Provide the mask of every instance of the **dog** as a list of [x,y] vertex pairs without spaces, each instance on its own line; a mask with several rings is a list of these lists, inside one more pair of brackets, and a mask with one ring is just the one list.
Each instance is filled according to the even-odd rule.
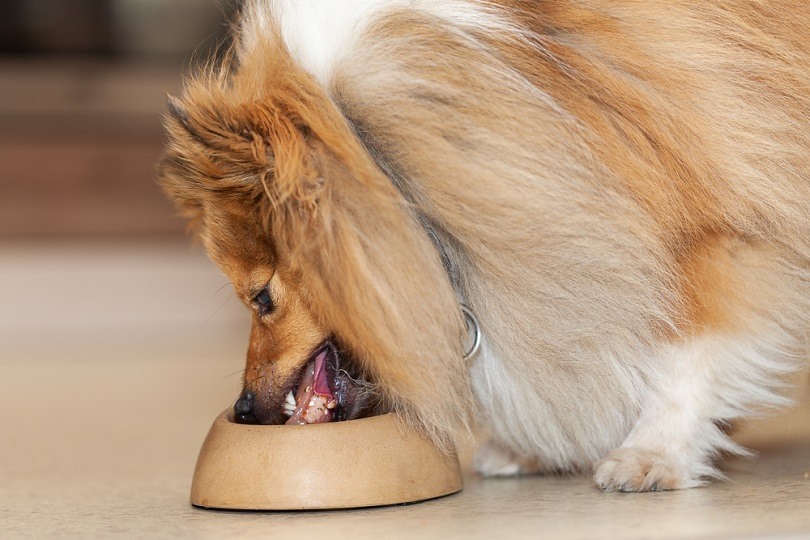
[[[234,406],[236,421],[275,424],[346,420],[390,410],[447,450],[465,432],[487,433],[474,462],[483,475],[592,471],[596,486],[608,492],[686,489],[722,476],[717,457],[748,453],[726,435],[733,420],[787,404],[784,377],[804,366],[810,294],[810,12],[804,1],[500,0],[344,0],[247,0],[234,26],[232,43],[224,57],[190,78],[181,96],[169,100],[167,148],[160,166],[160,182],[198,233],[207,251],[253,314],[242,395]],[[465,360],[471,333],[480,339],[479,352]]]

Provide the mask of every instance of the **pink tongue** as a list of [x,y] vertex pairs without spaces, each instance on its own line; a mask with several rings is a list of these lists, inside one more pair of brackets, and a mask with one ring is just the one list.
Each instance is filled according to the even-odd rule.
[[314,394],[327,397],[331,399],[333,397],[328,385],[327,374],[327,364],[326,359],[327,351],[325,350],[318,354],[315,359],[314,378]]

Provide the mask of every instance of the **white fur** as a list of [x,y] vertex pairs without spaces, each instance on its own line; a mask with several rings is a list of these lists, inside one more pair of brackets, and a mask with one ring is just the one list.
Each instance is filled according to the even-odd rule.
[[441,20],[453,27],[465,30],[495,31],[509,28],[509,24],[496,15],[492,9],[482,4],[461,0],[346,0],[342,1],[326,0],[272,0],[268,2],[251,2],[246,7],[242,27],[243,46],[250,48],[250,40],[270,32],[275,28],[281,28],[282,37],[291,54],[303,68],[314,76],[323,86],[328,86],[335,67],[344,57],[348,55],[369,26],[385,14],[396,10],[409,9],[418,11]]
[[686,488],[700,485],[706,477],[723,477],[714,465],[714,459],[721,453],[749,455],[748,451],[733,442],[720,428],[729,421],[751,413],[753,409],[783,406],[790,402],[776,392],[782,385],[779,377],[795,369],[799,359],[786,351],[776,351],[771,343],[780,341],[787,346],[794,340],[778,332],[767,339],[752,339],[747,336],[728,337],[715,336],[699,339],[685,345],[668,347],[660,352],[661,374],[647,398],[637,422],[620,448],[612,452],[595,467],[595,482],[605,490],[634,490],[666,487],[673,488]]

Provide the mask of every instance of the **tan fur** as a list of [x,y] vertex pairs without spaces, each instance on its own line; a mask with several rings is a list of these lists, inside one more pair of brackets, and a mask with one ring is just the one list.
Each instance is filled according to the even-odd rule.
[[[253,325],[246,386],[270,378],[274,401],[314,345],[331,334],[356,356],[389,405],[444,444],[456,426],[478,423],[532,469],[583,470],[599,463],[596,479],[605,490],[689,487],[716,473],[710,462],[717,450],[739,451],[716,426],[756,407],[778,405],[779,376],[795,367],[807,321],[810,244],[810,59],[807,4],[801,2],[504,1],[474,4],[499,26],[463,27],[440,21],[426,9],[395,7],[371,23],[323,82],[304,72],[274,26],[270,4],[248,2],[231,59],[191,82],[167,122],[170,142],[162,171],[163,185],[198,226],[209,251],[246,301],[268,281],[284,308]],[[485,350],[467,371],[460,358],[463,327],[457,301],[467,302],[478,315],[485,337]],[[659,424],[697,390],[693,415],[680,416],[669,447],[658,448]],[[681,442],[692,449],[682,463],[670,452]]]

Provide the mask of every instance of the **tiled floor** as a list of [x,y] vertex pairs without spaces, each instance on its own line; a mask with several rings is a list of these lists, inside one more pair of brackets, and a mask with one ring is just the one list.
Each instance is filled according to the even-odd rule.
[[690,491],[646,494],[601,494],[584,478],[529,478],[485,481],[468,474],[463,493],[418,505],[338,512],[280,513],[215,512],[192,508],[187,501],[197,451],[212,419],[236,397],[246,341],[246,315],[230,294],[226,282],[199,252],[179,242],[123,242],[107,240],[88,243],[0,244],[0,537],[168,537],[391,538],[498,538],[502,537],[595,538],[709,538],[776,537],[810,538],[810,400],[805,389],[804,406],[770,421],[746,426],[737,437],[761,453],[757,461],[733,460],[726,465],[730,480]]

